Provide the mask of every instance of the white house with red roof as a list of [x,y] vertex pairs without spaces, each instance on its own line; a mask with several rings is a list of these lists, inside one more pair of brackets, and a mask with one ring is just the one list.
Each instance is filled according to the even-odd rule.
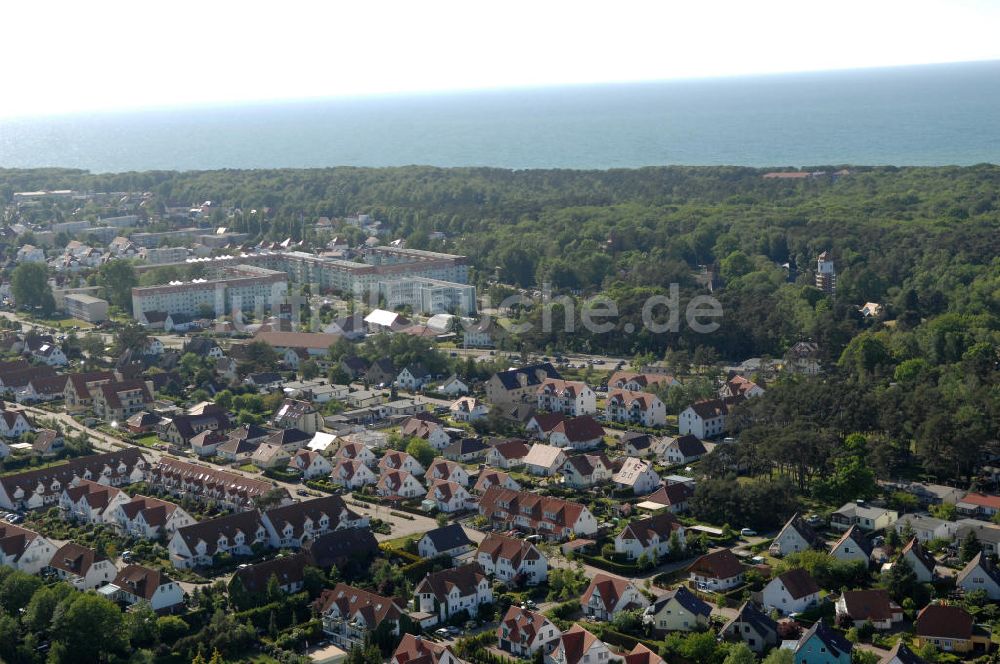
[[666,407],[660,398],[651,393],[616,389],[609,392],[606,403],[605,410],[606,418],[610,421],[628,424],[634,424],[649,427],[660,427],[666,424]]
[[544,614],[515,606],[511,606],[497,628],[498,648],[521,658],[530,659],[540,650],[547,655],[559,644],[562,635],[561,631]]
[[428,484],[428,489],[424,501],[433,502],[439,511],[446,513],[451,513],[466,510],[474,506],[474,502],[471,496],[464,486],[456,482],[447,480],[431,480]]
[[547,557],[533,544],[523,540],[490,532],[480,544],[476,553],[476,560],[487,574],[505,582],[519,582],[532,586],[543,583],[547,580],[548,562]]
[[686,545],[685,530],[683,526],[673,514],[666,512],[661,514],[631,521],[615,538],[614,544],[616,552],[624,555],[631,560],[635,560],[644,554],[653,562],[670,553],[675,542],[681,551]]
[[561,413],[571,416],[583,415],[596,413],[596,393],[585,383],[578,381],[570,381],[559,378],[550,378],[543,381],[536,391],[536,405],[539,410],[555,413]]
[[607,574],[599,573],[593,577],[590,584],[581,597],[581,605],[586,615],[591,616],[599,620],[610,621],[622,611],[636,609],[644,609],[649,606],[649,601],[632,582],[626,579]]
[[376,484],[376,494],[381,497],[390,498],[402,498],[407,499],[420,497],[425,495],[426,489],[415,476],[405,471],[387,470],[380,475]]
[[311,479],[329,476],[333,469],[333,467],[328,459],[317,451],[306,449],[301,449],[292,457],[289,466],[301,472],[303,479]]
[[333,589],[324,590],[314,604],[321,618],[324,633],[338,646],[346,649],[365,643],[367,635],[385,624],[389,635],[399,635],[399,621],[405,610],[394,599],[381,596],[371,592],[339,582]]
[[560,641],[549,657],[553,664],[588,664],[618,662],[623,662],[625,658],[611,651],[605,643],[592,633],[575,622],[569,629],[564,632]]
[[330,473],[330,480],[334,485],[343,486],[352,490],[358,489],[364,486],[376,484],[380,479],[368,466],[358,459],[340,459]]
[[430,465],[425,476],[426,480],[447,480],[456,482],[463,486],[468,486],[470,480],[469,475],[463,466],[456,462],[437,457]]
[[973,517],[977,517],[989,520],[1000,511],[1000,496],[971,492],[964,496],[956,505],[957,510],[964,515]]
[[498,486],[517,491],[521,490],[521,485],[507,473],[499,470],[491,469],[483,469],[479,474],[475,485],[471,491],[477,495],[483,495],[491,486]]
[[509,489],[494,486],[488,489],[479,502],[479,513],[495,526],[507,528],[516,528],[537,533],[548,539],[562,540],[571,536],[582,537],[595,534],[598,528],[597,520],[587,507],[579,503],[523,491],[513,491]]
[[717,592],[727,590],[743,583],[744,577],[744,568],[741,562],[730,549],[721,549],[703,555],[688,567],[689,578],[697,584],[699,589],[705,589]]
[[378,464],[378,468],[381,474],[388,470],[403,471],[418,477],[425,475],[425,468],[412,456],[404,451],[390,450],[382,458]]
[[115,487],[108,486],[89,480],[79,480],[76,484],[64,488],[60,497],[59,503],[65,517],[72,520],[90,524],[107,522],[119,505],[127,503],[131,500],[125,492]]
[[354,459],[359,460],[369,466],[375,466],[378,460],[371,447],[360,442],[344,442],[336,453],[335,458],[340,459]]

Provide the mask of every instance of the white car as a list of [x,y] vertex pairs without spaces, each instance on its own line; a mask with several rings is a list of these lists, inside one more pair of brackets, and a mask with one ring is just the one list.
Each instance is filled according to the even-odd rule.
[[740,532],[741,536],[746,537],[750,537],[757,536],[757,532],[755,530],[748,528],[743,528]]

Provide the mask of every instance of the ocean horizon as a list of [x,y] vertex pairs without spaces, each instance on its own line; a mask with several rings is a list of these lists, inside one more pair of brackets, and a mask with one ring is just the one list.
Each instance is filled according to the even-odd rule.
[[965,165],[1000,161],[1000,61],[679,81],[368,97],[22,118],[0,118],[0,168],[69,167],[101,172],[412,165],[532,168],[606,169],[667,165],[732,165],[766,167],[795,167],[838,164],[910,166]]

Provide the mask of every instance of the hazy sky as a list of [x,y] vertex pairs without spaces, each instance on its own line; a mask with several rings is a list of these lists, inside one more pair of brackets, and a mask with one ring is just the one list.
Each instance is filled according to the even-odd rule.
[[505,1],[273,0],[269,2],[214,0],[156,2],[9,0],[0,12],[5,27],[0,46],[3,80],[0,115],[24,115],[257,100],[736,75],[994,59],[1000,59],[1000,0],[839,0],[835,2],[804,2],[800,0],[701,0]]

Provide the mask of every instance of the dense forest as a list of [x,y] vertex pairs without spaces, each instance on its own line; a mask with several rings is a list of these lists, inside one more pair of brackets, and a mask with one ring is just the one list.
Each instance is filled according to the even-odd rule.
[[[1000,432],[1000,166],[983,165],[965,168],[851,168],[846,176],[766,180],[761,169],[673,167],[602,171],[403,168],[130,173],[101,175],[66,170],[0,171],[0,197],[9,201],[13,191],[64,188],[98,191],[151,191],[156,209],[211,200],[237,210],[231,218],[213,218],[258,239],[303,239],[314,246],[325,239],[314,230],[314,219],[366,213],[386,223],[391,236],[405,238],[409,246],[469,255],[475,283],[495,301],[517,288],[533,290],[549,283],[555,292],[577,298],[577,314],[591,295],[611,296],[621,311],[614,334],[534,330],[503,342],[527,349],[597,351],[652,359],[694,357],[736,361],[755,356],[779,357],[797,340],[817,341],[826,373],[821,379],[783,380],[743,414],[745,460],[717,460],[721,472],[735,466],[769,477],[777,469],[801,488],[821,477],[829,497],[857,494],[857,486],[835,484],[857,458],[867,458],[880,474],[895,475],[916,462],[936,477],[969,478]],[[651,334],[639,325],[642,302],[678,283],[682,301],[705,291],[705,270],[711,270],[724,316],[715,334]],[[838,287],[834,297],[813,287],[816,255],[830,250],[837,261]],[[867,451],[844,452],[846,435],[863,431]],[[857,309],[868,300],[885,305],[878,319],[864,319]],[[529,307],[519,314],[537,323],[541,307]]]

